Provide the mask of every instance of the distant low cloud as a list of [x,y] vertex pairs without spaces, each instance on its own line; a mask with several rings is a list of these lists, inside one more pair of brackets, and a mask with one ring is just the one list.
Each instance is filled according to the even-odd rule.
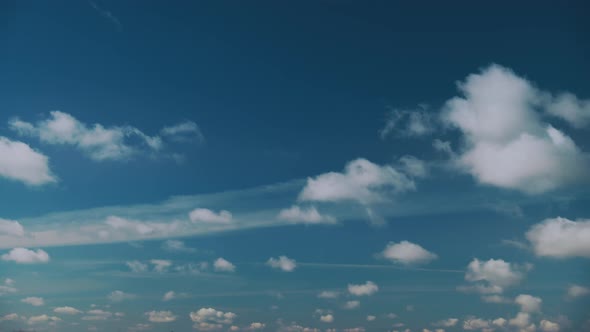
[[402,241],[398,243],[392,242],[388,244],[381,254],[384,258],[389,260],[393,262],[405,264],[414,264],[427,263],[437,258],[437,255],[428,251],[419,245],[408,241]]
[[203,137],[195,123],[187,122],[161,129],[163,136],[157,135],[149,136],[134,126],[106,126],[98,123],[89,125],[77,119],[70,114],[59,111],[51,111],[47,119],[32,123],[15,118],[9,121],[9,127],[22,136],[35,137],[45,144],[73,146],[95,161],[119,160],[127,160],[143,153],[158,153],[164,149],[166,139],[177,140],[184,138],[188,135],[197,135],[201,141]]
[[339,297],[340,293],[336,291],[321,291],[317,296],[318,298],[329,299],[334,299]]
[[335,224],[337,220],[333,217],[328,215],[322,215],[316,208],[312,206],[306,208],[302,208],[299,206],[295,205],[291,207],[280,211],[277,217],[282,220],[284,220],[292,223],[315,224]]
[[574,285],[569,286],[567,290],[567,298],[572,299],[585,296],[589,296],[590,294],[590,288],[574,284]]
[[162,249],[172,252],[180,252],[191,253],[196,252],[196,249],[194,248],[187,247],[183,241],[177,240],[168,240],[162,243]]
[[191,320],[195,323],[193,327],[198,330],[208,331],[209,330],[220,329],[227,325],[231,325],[237,317],[236,313],[230,312],[225,312],[211,308],[202,308],[194,312],[190,312],[189,316]]
[[45,303],[43,298],[39,297],[28,297],[23,299],[22,298],[21,302],[29,304],[33,306],[43,306]]
[[124,292],[119,290],[112,291],[107,297],[110,301],[115,302],[120,302],[136,298],[136,295],[127,293]]
[[233,217],[231,212],[224,210],[218,211],[220,212],[215,212],[211,210],[203,208],[199,208],[192,210],[189,214],[189,218],[192,222],[217,223],[222,223],[222,224],[231,222]]
[[518,305],[519,305],[521,309],[520,311],[523,312],[532,313],[539,312],[541,309],[542,299],[538,297],[533,296],[526,294],[520,294],[515,298],[514,302]]
[[20,237],[24,236],[25,232],[24,227],[17,221],[13,220],[9,220],[0,218],[0,235],[4,235]]
[[345,302],[343,308],[349,310],[356,309],[360,307],[360,301],[356,300],[352,300]]
[[222,272],[234,272],[236,269],[235,265],[225,259],[221,257],[220,257],[214,261],[213,266],[215,271]]
[[474,292],[482,294],[499,294],[503,293],[505,289],[518,284],[524,278],[526,274],[532,267],[531,265],[519,265],[507,262],[501,259],[490,259],[486,261],[481,261],[477,258],[470,261],[464,279],[474,284],[471,286],[458,287],[459,291]]
[[[533,84],[506,68],[498,65],[492,65],[479,73],[469,75],[463,82],[459,83],[459,90],[463,96],[450,99],[446,103],[442,118],[447,124],[460,130],[463,134],[465,143],[455,160],[458,169],[470,174],[480,183],[508,189],[514,189],[531,194],[537,194],[558,188],[569,184],[578,183],[589,176],[590,157],[578,147],[570,137],[542,120],[537,108],[548,109],[554,114],[570,114],[561,109],[576,107],[575,103],[561,102],[558,108],[548,93],[537,89]],[[585,114],[586,110],[576,111],[571,114]],[[579,118],[578,115],[567,116],[571,118]]]
[[57,178],[52,173],[49,166],[49,158],[43,154],[33,149],[28,145],[22,142],[17,141],[13,141],[5,137],[0,137],[0,176],[11,180],[15,180],[31,186],[38,186],[54,182],[57,182]]
[[590,220],[584,219],[573,221],[566,218],[557,217],[544,220],[544,221],[531,227],[525,236],[531,244],[536,255],[549,257],[560,258],[583,257],[590,258]]
[[371,281],[368,281],[364,284],[349,284],[348,287],[348,291],[351,295],[360,296],[367,296],[375,294],[379,289],[378,285]]
[[82,313],[83,312],[75,308],[68,306],[63,306],[65,307],[60,307],[54,308],[53,312],[60,314],[74,315]]
[[32,250],[25,248],[14,248],[7,253],[1,256],[2,260],[7,261],[12,261],[21,264],[27,264],[46,263],[50,261],[50,257],[43,249]]
[[279,269],[285,272],[290,272],[294,271],[297,265],[295,260],[291,259],[286,256],[279,256],[278,258],[270,257],[266,264],[271,267],[277,269]]
[[149,311],[151,312],[146,312],[145,314],[150,322],[159,323],[167,323],[172,322],[176,320],[177,316],[175,315],[170,311]]

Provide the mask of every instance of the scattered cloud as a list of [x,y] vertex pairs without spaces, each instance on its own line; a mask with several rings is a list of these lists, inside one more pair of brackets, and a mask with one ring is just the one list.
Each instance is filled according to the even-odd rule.
[[344,305],[344,309],[353,310],[351,309],[356,309],[360,307],[360,301],[356,300],[350,300],[352,301],[347,301]]
[[507,262],[501,259],[491,259],[487,261],[481,261],[477,259],[473,259],[469,264],[464,279],[475,284],[471,286],[461,287],[457,288],[462,291],[471,291],[483,294],[498,294],[503,293],[505,289],[519,283],[524,277],[527,271],[531,269],[532,265],[518,265]]
[[147,272],[148,270],[148,265],[139,261],[135,260],[137,261],[130,261],[126,262],[126,265],[130,268],[132,272],[138,273]]
[[189,217],[192,222],[217,223],[230,223],[232,220],[232,214],[228,211],[222,210],[217,213],[211,210],[203,208],[198,208],[193,210],[189,213]]
[[451,327],[456,326],[459,321],[459,319],[455,318],[450,318],[443,320],[433,323],[434,326],[447,327]]
[[393,262],[405,264],[414,264],[427,263],[437,258],[437,255],[426,250],[419,245],[406,241],[401,241],[400,243],[390,242],[381,254],[381,256]]
[[326,323],[332,323],[334,320],[334,316],[331,314],[328,314],[320,316],[320,321]]
[[378,285],[371,281],[368,281],[364,284],[349,284],[348,287],[348,291],[351,295],[360,296],[367,296],[375,294],[379,289]]
[[22,182],[27,185],[36,186],[57,182],[57,179],[50,170],[48,157],[33,149],[28,145],[22,142],[17,141],[13,141],[5,137],[0,137],[0,176],[5,178]]
[[148,320],[151,322],[158,323],[166,323],[175,321],[177,317],[170,311],[149,311],[151,312],[146,312],[145,315],[148,316]]
[[63,307],[58,307],[54,308],[53,312],[60,314],[74,315],[82,313],[83,312],[75,308],[69,306],[65,306]]
[[579,297],[586,296],[590,295],[590,288],[577,285],[573,284],[575,285],[570,285],[567,290],[567,297],[570,299],[578,298]]
[[280,211],[277,217],[281,220],[284,220],[292,223],[315,224],[335,224],[336,220],[333,216],[325,215],[320,214],[318,210],[313,206],[305,208],[301,208],[300,206],[295,205],[291,207]]
[[154,267],[153,268],[155,272],[162,273],[167,272],[170,267],[172,266],[172,262],[169,260],[155,259],[150,260],[150,263],[154,265]]
[[428,135],[435,131],[436,123],[433,113],[428,112],[426,105],[420,105],[418,109],[414,110],[403,110],[393,109],[388,113],[385,125],[379,132],[381,139],[384,139],[391,135],[399,137],[418,137]]
[[552,126],[543,122],[536,108],[547,107],[547,93],[540,91],[528,81],[518,76],[508,69],[497,65],[492,65],[480,73],[469,75],[465,81],[459,84],[459,89],[464,96],[450,99],[446,103],[442,118],[448,124],[463,132],[465,145],[455,161],[457,168],[472,175],[480,183],[508,189],[513,189],[532,194],[537,194],[580,181],[586,177],[590,159],[587,154],[581,151],[570,137]]
[[34,316],[29,317],[27,321],[28,324],[33,325],[41,323],[52,322],[57,322],[61,321],[61,318],[54,316],[49,316],[45,314],[42,315]]
[[542,300],[541,298],[532,296],[527,294],[520,294],[515,298],[514,302],[521,307],[521,312],[531,313],[538,312],[539,312],[541,308]]
[[222,272],[234,272],[236,268],[235,265],[221,257],[220,257],[214,261],[213,266],[215,271]]
[[186,247],[185,243],[183,241],[177,240],[166,240],[168,241],[164,241],[162,245],[162,249],[163,249],[170,252],[179,252],[192,253],[197,252],[195,248]]
[[190,312],[189,316],[194,323],[194,328],[200,330],[208,331],[211,330],[220,329],[224,327],[224,325],[231,325],[237,316],[235,313],[229,312],[225,312],[211,308],[202,308],[194,312]]
[[115,302],[120,302],[136,298],[136,295],[127,293],[124,292],[119,290],[112,291],[107,297],[110,301]]
[[270,257],[266,264],[271,267],[275,269],[279,269],[285,272],[290,272],[294,271],[297,265],[295,260],[291,259],[286,256],[279,256],[278,258]]
[[41,306],[45,304],[44,299],[40,297],[28,297],[23,299],[22,298],[21,302],[29,304],[33,306]]
[[24,227],[17,221],[0,218],[0,234],[10,236],[21,237],[25,235]]
[[22,248],[18,247],[20,248],[15,248],[9,251],[10,252],[1,256],[2,260],[7,261],[12,261],[16,263],[23,264],[29,264],[46,263],[50,261],[50,257],[43,249],[31,250],[26,248]]
[[529,240],[536,255],[558,258],[583,257],[590,258],[590,220],[584,219],[573,221],[566,218],[557,217],[544,220],[544,221],[531,227],[525,236]]
[[336,291],[322,291],[316,296],[319,298],[330,299],[334,299],[339,297],[340,293]]

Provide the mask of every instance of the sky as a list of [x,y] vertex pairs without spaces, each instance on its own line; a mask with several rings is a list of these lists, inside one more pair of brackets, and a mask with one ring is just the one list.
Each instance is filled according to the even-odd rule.
[[585,2],[507,1],[490,2],[294,1],[10,1],[0,2],[0,331],[261,331],[568,332],[590,331],[590,60]]

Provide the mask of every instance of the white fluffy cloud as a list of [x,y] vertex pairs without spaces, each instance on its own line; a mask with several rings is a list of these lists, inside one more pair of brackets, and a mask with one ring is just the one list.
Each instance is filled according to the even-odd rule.
[[0,296],[1,296],[8,293],[14,293],[18,290],[14,287],[13,287],[15,282],[13,279],[7,278],[4,280],[4,284],[0,284]]
[[344,303],[344,309],[353,310],[351,309],[356,309],[360,307],[360,301],[356,300],[352,300],[350,301],[346,301],[348,302]]
[[27,321],[28,324],[33,325],[41,323],[52,322],[58,322],[62,320],[58,317],[54,316],[49,316],[45,314],[42,315],[34,316],[29,317]]
[[236,268],[235,265],[221,257],[217,259],[216,259],[213,264],[215,271],[224,272],[234,272]]
[[107,298],[113,302],[120,302],[125,300],[134,299],[136,296],[133,294],[126,293],[122,291],[118,290],[115,290],[108,295]]
[[154,265],[154,271],[159,273],[163,273],[167,271],[169,267],[173,266],[172,265],[172,262],[169,260],[156,259],[152,259],[151,261],[150,259],[150,263]]
[[254,322],[252,323],[251,323],[248,329],[251,330],[260,330],[265,328],[266,326],[266,324],[258,322]]
[[404,174],[389,166],[381,166],[373,163],[365,159],[357,159],[348,163],[343,173],[333,172],[326,173],[313,178],[308,178],[307,183],[299,195],[299,201],[306,201],[332,202],[345,201],[355,201],[365,204],[383,200],[385,195],[390,192],[402,192],[415,189],[415,183]]
[[546,320],[541,320],[539,326],[540,330],[543,332],[559,332],[560,330],[560,325],[557,323]]
[[40,297],[28,297],[23,299],[22,298],[21,302],[29,304],[33,306],[40,306],[44,305],[44,299]]
[[564,218],[559,217],[555,218],[547,219],[542,222],[531,227],[526,234],[527,239],[531,242],[535,254],[539,256],[545,256],[558,258],[579,257],[583,257],[590,258],[590,220],[585,219],[574,221]]
[[561,118],[567,122],[572,126],[576,128],[582,128],[588,126],[590,123],[590,100],[581,100],[571,93],[566,92],[559,95],[549,101],[547,107],[547,112],[550,114]]
[[340,295],[339,292],[335,291],[322,291],[316,296],[319,298],[330,299],[334,299],[338,297]]
[[465,279],[476,284],[472,288],[466,287],[461,290],[472,290],[483,294],[498,293],[502,293],[505,288],[512,286],[518,283],[524,278],[525,274],[532,266],[526,265],[522,266],[510,263],[500,259],[491,259],[487,261],[481,261],[477,259],[473,259],[469,264],[465,275]]
[[336,219],[334,217],[327,215],[322,215],[315,207],[311,206],[307,208],[302,208],[296,205],[291,207],[280,211],[277,217],[281,220],[289,221],[293,223],[316,224],[332,224],[336,223]]
[[131,271],[136,273],[147,272],[148,270],[148,265],[139,261],[130,261],[126,262],[126,264],[131,270]]
[[160,323],[166,323],[175,321],[177,317],[170,311],[149,311],[151,312],[146,312],[145,315],[148,316],[148,320],[151,322]]
[[390,242],[386,247],[381,254],[383,257],[393,262],[405,264],[411,264],[426,263],[432,260],[437,258],[437,255],[426,250],[419,245],[406,241],[401,241],[400,243]]
[[28,145],[22,142],[13,141],[5,137],[0,137],[0,177],[4,177],[10,179],[20,181],[28,185],[36,186],[58,181],[49,169],[48,157],[34,150]]
[[213,308],[202,308],[194,312],[190,312],[189,316],[194,323],[194,328],[201,330],[207,331],[211,330],[220,329],[225,325],[229,325],[233,323],[237,316],[235,313],[229,312],[224,312],[217,310]]
[[479,318],[469,318],[464,321],[463,325],[463,329],[466,330],[481,330],[490,328],[490,321]]
[[75,308],[69,306],[65,306],[63,307],[57,307],[53,310],[55,313],[62,314],[74,315],[82,313],[83,312]]
[[540,311],[542,302],[542,298],[532,296],[527,294],[519,294],[515,299],[515,303],[521,307],[521,312],[532,313]]
[[456,325],[458,323],[459,319],[455,318],[447,318],[449,319],[442,320],[432,324],[435,326],[448,327],[452,327]]
[[40,121],[35,124],[23,121],[17,118],[10,120],[9,125],[11,129],[24,136],[36,137],[44,143],[49,144],[74,146],[95,161],[112,160],[126,160],[142,152],[158,152],[164,147],[163,137],[175,140],[190,134],[202,137],[195,123],[189,122],[163,128],[161,132],[162,136],[156,135],[149,136],[133,126],[113,126],[107,127],[100,124],[89,125],[84,123],[67,113],[59,111],[50,111],[49,118]]
[[14,248],[7,253],[1,256],[2,260],[7,261],[13,261],[20,264],[25,264],[46,263],[50,261],[50,256],[44,250],[40,249],[34,250],[30,250],[26,248]]
[[187,247],[183,241],[177,240],[168,240],[162,243],[162,249],[172,252],[184,252],[189,253],[196,252],[196,249],[194,248]]
[[320,321],[321,321],[325,323],[332,323],[334,320],[334,316],[331,314],[328,314],[320,316]]
[[14,313],[10,313],[0,317],[0,322],[5,321],[11,321],[18,320],[19,318],[18,314]]
[[590,288],[581,286],[579,285],[572,285],[568,287],[567,293],[567,297],[571,299],[584,296],[590,295]]
[[371,281],[368,281],[364,284],[349,284],[348,287],[348,292],[353,295],[358,296],[365,296],[372,295],[378,291],[379,289],[378,285]]
[[[123,233],[129,235],[139,236],[160,235],[162,236],[173,233],[179,228],[179,222],[146,222],[128,219],[116,216],[108,216],[105,221],[105,224],[110,228],[120,234]],[[104,236],[108,236],[113,235],[109,233]]]
[[543,122],[535,108],[546,108],[552,104],[548,94],[537,89],[529,82],[518,76],[508,69],[497,65],[493,65],[478,74],[469,75],[458,87],[464,97],[456,97],[447,101],[443,115],[443,121],[461,130],[464,136],[465,145],[462,152],[457,156],[456,162],[458,167],[476,178],[480,183],[532,193],[540,193],[579,181],[588,176],[589,156],[578,149],[573,140],[562,132]]
[[20,237],[24,236],[25,233],[24,228],[18,221],[5,219],[0,218],[0,235],[4,235]]
[[266,264],[271,267],[277,269],[279,269],[286,272],[292,272],[297,267],[295,259],[291,259],[286,256],[279,256],[278,258],[270,257]]
[[232,214],[228,211],[222,210],[217,213],[211,210],[203,208],[198,208],[193,210],[189,213],[189,217],[192,222],[217,223],[230,223],[232,220]]

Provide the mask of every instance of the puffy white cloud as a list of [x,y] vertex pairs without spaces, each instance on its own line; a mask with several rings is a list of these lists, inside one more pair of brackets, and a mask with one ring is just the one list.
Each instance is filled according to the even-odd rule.
[[521,308],[521,312],[531,313],[540,311],[542,300],[541,298],[532,296],[527,294],[519,294],[515,299],[515,303],[519,305]]
[[234,272],[236,268],[235,265],[221,257],[217,259],[216,259],[213,264],[215,271],[224,272]]
[[315,207],[311,206],[307,208],[302,208],[296,205],[291,207],[280,211],[277,217],[282,220],[288,221],[293,223],[316,224],[332,224],[336,223],[336,219],[332,216],[320,214],[318,210]]
[[0,218],[0,235],[4,235],[20,237],[24,236],[25,233],[24,228],[18,221],[5,219]]
[[48,322],[58,322],[62,320],[58,317],[54,316],[49,316],[45,314],[41,315],[28,317],[27,323],[31,325]]
[[250,324],[249,329],[250,330],[260,330],[265,328],[266,326],[266,324],[258,322],[254,322]]
[[0,322],[3,321],[11,321],[18,320],[19,318],[18,314],[14,313],[10,313],[0,317]]
[[177,240],[168,240],[164,242],[163,241],[162,247],[164,250],[172,252],[185,252],[189,253],[196,252],[195,248],[186,247],[185,243],[183,241]]
[[55,313],[62,314],[74,315],[82,313],[83,312],[75,308],[68,306],[64,306],[62,307],[57,307],[53,310]]
[[15,293],[17,290],[14,286],[15,281],[9,278],[6,278],[3,285],[0,284],[0,296],[1,296],[8,293]]
[[325,323],[332,323],[334,320],[334,316],[331,314],[328,314],[320,316],[320,321],[321,321]]
[[515,326],[521,329],[525,329],[530,326],[530,314],[528,313],[522,312],[518,312],[516,317],[509,320],[508,324],[512,326]]
[[550,114],[561,118],[567,122],[572,126],[576,128],[583,128],[590,124],[590,100],[579,100],[574,94],[565,92],[557,96],[548,102],[547,111]]
[[211,210],[203,208],[198,208],[193,210],[189,213],[189,217],[192,222],[217,223],[230,223],[232,220],[232,214],[228,211],[222,210],[217,213]]
[[299,201],[306,201],[334,202],[343,201],[355,201],[365,204],[383,200],[386,193],[393,192],[402,192],[415,189],[415,185],[413,181],[404,174],[389,166],[381,166],[373,163],[365,159],[356,159],[347,164],[343,173],[333,172],[322,174],[314,178],[308,178],[307,183],[299,195]]
[[499,187],[519,190],[531,194],[544,192],[569,184],[577,182],[586,177],[589,163],[588,155],[580,151],[572,139],[552,126],[542,122],[535,108],[547,106],[545,93],[537,89],[529,82],[517,76],[508,69],[497,65],[493,65],[478,74],[469,75],[464,82],[460,83],[459,88],[464,97],[456,97],[447,101],[443,115],[443,120],[462,131],[465,139],[464,149],[455,159],[458,168],[472,175],[481,183]]
[[166,272],[168,269],[168,268],[172,266],[172,262],[169,260],[156,259],[152,259],[151,261],[150,259],[150,263],[154,265],[154,271],[160,273]]
[[499,327],[504,327],[509,322],[505,319],[500,317],[501,318],[499,318],[492,320],[492,324]]
[[131,270],[131,271],[136,273],[147,272],[148,268],[148,265],[139,261],[130,261],[126,262],[126,264]]
[[163,297],[163,301],[169,301],[176,298],[176,293],[173,291],[169,291],[165,293]]
[[160,323],[166,323],[175,321],[177,317],[170,311],[149,311],[151,312],[146,312],[145,315],[148,316],[148,320],[151,322]]
[[44,299],[40,297],[28,297],[23,299],[22,298],[21,302],[29,304],[33,306],[40,306],[44,305]]
[[366,317],[367,321],[372,321],[376,320],[376,316],[372,315],[369,315]]
[[558,323],[552,322],[548,320],[541,320],[539,326],[540,330],[544,332],[559,332],[560,330],[560,326]]
[[317,297],[319,298],[330,299],[334,299],[338,297],[340,295],[339,292],[335,291],[323,291],[319,293]]
[[93,309],[88,311],[87,310],[87,315],[82,317],[81,319],[87,321],[103,321],[108,319],[112,317],[114,313],[100,309]]
[[194,312],[190,312],[189,316],[194,323],[194,328],[207,331],[211,330],[220,329],[225,325],[231,325],[237,316],[235,313],[229,312],[224,312],[217,310],[213,308],[202,308]]
[[435,326],[448,327],[452,327],[456,325],[459,321],[459,319],[455,318],[447,318],[449,319],[442,320],[432,324]]
[[544,220],[544,221],[531,227],[525,235],[530,242],[536,255],[559,258],[578,257],[583,257],[590,258],[590,220],[585,219],[574,221],[564,218],[558,217]]
[[195,123],[187,122],[170,127],[166,127],[161,130],[161,135],[148,136],[140,130],[131,126],[114,126],[106,127],[100,124],[88,125],[80,121],[68,113],[57,111],[51,111],[47,119],[40,121],[35,124],[23,121],[17,118],[12,119],[9,123],[9,127],[21,135],[36,137],[45,144],[66,145],[73,146],[95,161],[114,160],[127,160],[142,152],[159,152],[164,146],[163,136],[177,141],[192,137],[197,137],[202,141],[202,135]]
[[[163,236],[174,233],[179,227],[179,222],[173,222],[168,223],[164,222],[146,222],[128,219],[116,216],[108,216],[105,221],[106,226],[107,225],[118,233],[122,233],[130,235],[141,236],[158,235]],[[105,234],[106,238],[107,237],[113,234]]]
[[426,263],[432,260],[437,258],[437,255],[426,250],[419,245],[406,241],[401,241],[400,243],[390,242],[381,254],[385,258],[394,262],[405,264],[411,264]]
[[463,323],[463,329],[466,330],[479,330],[486,329],[490,328],[490,323],[488,320],[484,320],[480,318],[467,318]]
[[126,293],[122,291],[118,290],[115,290],[108,295],[107,298],[113,302],[120,302],[126,300],[134,299],[136,296],[133,294]]
[[273,257],[269,258],[269,259],[266,264],[271,267],[277,269],[279,269],[286,272],[292,272],[297,267],[295,259],[291,259],[286,256],[279,256],[279,258],[278,259]]
[[531,268],[530,265],[521,266],[504,261],[500,259],[491,259],[487,261],[481,261],[477,259],[473,259],[468,266],[465,276],[465,280],[476,283],[484,282],[488,285],[477,284],[475,290],[481,293],[502,293],[505,288],[512,286],[520,282],[524,277],[526,271]]
[[2,260],[7,261],[13,261],[20,264],[27,264],[46,263],[50,261],[50,256],[44,250],[40,249],[34,250],[30,250],[26,248],[22,248],[18,247],[20,248],[15,248],[9,251],[10,252],[1,256]]
[[48,163],[48,157],[33,149],[28,145],[22,142],[13,141],[5,137],[0,137],[0,177],[4,177],[13,180],[20,181],[28,185],[36,186],[58,181],[50,170]]
[[348,292],[353,295],[358,296],[365,296],[372,295],[378,291],[379,289],[378,285],[371,281],[368,281],[364,284],[348,284]]
[[350,300],[352,301],[347,301],[344,305],[344,309],[349,309],[347,310],[356,309],[360,307],[360,301],[356,300]]
[[584,296],[590,295],[590,288],[585,287],[578,285],[572,285],[568,287],[567,293],[567,297],[571,299],[579,297]]
[[435,122],[432,114],[427,111],[425,106],[421,106],[415,110],[399,110],[395,109],[388,113],[385,126],[379,131],[380,137],[384,139],[391,134],[398,136],[418,137],[432,133],[435,128]]

